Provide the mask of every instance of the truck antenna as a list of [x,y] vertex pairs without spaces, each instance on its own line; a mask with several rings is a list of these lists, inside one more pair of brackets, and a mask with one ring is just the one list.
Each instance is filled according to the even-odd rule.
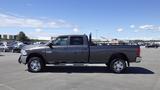
[[89,36],[89,42],[91,45],[92,37],[92,33],[90,33]]

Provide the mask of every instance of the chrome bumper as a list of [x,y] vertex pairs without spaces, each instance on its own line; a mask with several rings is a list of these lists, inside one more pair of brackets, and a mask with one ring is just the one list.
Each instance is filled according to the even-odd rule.
[[140,63],[142,61],[142,57],[137,57],[136,59],[136,63]]
[[21,55],[18,60],[19,63],[22,64],[20,63],[26,64],[27,56],[25,56]]

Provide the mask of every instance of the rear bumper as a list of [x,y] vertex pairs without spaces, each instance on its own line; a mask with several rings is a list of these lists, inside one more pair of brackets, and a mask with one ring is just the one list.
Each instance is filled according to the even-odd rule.
[[142,61],[142,57],[136,57],[136,63],[140,63]]
[[20,63],[26,64],[27,60],[27,56],[25,56],[21,55],[18,60],[19,63],[22,64]]

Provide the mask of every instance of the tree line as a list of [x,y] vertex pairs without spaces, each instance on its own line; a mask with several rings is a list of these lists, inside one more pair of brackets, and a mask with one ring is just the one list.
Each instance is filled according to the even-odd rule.
[[[34,42],[39,41],[46,41],[46,40],[32,39],[31,39],[22,31],[21,31],[16,35],[12,35],[16,37],[13,39],[7,38],[7,35],[4,35],[2,39],[2,35],[0,36],[0,40],[15,40],[23,42],[28,41]],[[4,38],[4,36],[5,36],[5,37]]]

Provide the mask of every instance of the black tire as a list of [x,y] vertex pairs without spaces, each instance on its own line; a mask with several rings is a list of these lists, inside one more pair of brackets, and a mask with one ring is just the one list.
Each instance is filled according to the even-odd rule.
[[41,58],[39,57],[31,57],[29,60],[28,65],[27,63],[28,69],[28,71],[31,72],[39,72],[43,70],[45,65]]
[[124,72],[124,71],[126,68],[126,63],[124,59],[122,58],[117,58],[119,57],[115,58],[111,61],[111,62],[109,67],[112,72],[116,73],[120,73]]

